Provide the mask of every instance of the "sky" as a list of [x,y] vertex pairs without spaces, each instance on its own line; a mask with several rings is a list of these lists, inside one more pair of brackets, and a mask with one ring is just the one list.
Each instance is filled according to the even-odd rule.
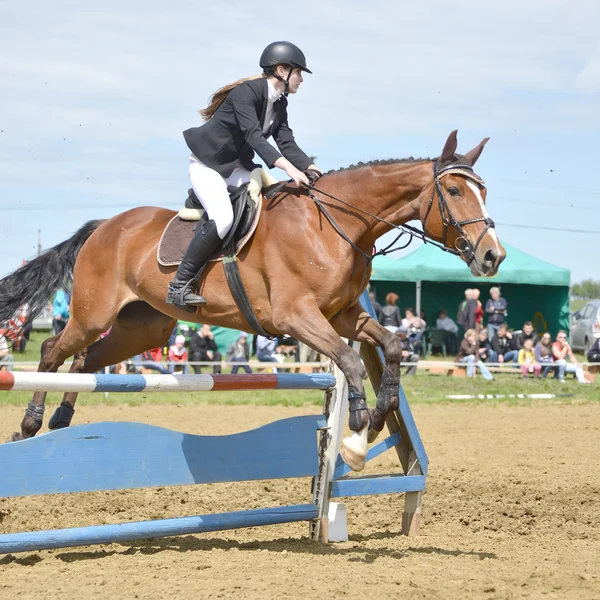
[[[325,170],[365,160],[439,155],[450,130],[459,129],[459,152],[466,152],[486,136],[491,138],[476,168],[486,182],[489,213],[496,222],[499,238],[539,258],[571,270],[573,283],[586,278],[600,279],[600,189],[597,183],[600,124],[600,3],[596,0],[505,0],[495,3],[468,0],[413,2],[335,0],[303,3],[220,1],[57,0],[0,1],[0,240],[0,277],[37,253],[38,233],[44,250],[66,239],[87,220],[110,217],[135,206],[154,205],[176,208],[183,204],[188,186],[188,150],[180,132],[201,122],[197,112],[217,88],[238,78],[258,74],[258,57],[269,42],[284,38],[303,48],[313,75],[307,75],[298,95],[290,96],[289,119],[299,144]],[[284,180],[285,174],[276,170],[272,174]]]

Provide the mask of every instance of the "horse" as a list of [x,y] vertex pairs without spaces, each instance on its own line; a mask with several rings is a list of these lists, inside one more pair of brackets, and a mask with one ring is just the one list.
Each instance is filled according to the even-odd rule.
[[[489,137],[464,155],[457,154],[457,131],[452,131],[437,159],[398,159],[366,162],[326,173],[311,187],[289,184],[263,205],[261,217],[252,239],[238,254],[242,278],[259,324],[272,335],[291,335],[334,361],[348,380],[350,436],[342,440],[341,456],[354,471],[363,469],[368,445],[384,427],[386,416],[397,408],[402,349],[399,338],[371,318],[358,299],[368,283],[375,243],[383,234],[412,220],[420,220],[426,238],[461,256],[475,276],[493,276],[506,255],[485,207],[486,189],[473,169]],[[55,373],[68,357],[74,356],[70,373],[93,372],[166,343],[178,319],[254,332],[236,306],[220,262],[212,262],[205,270],[198,290],[208,301],[193,314],[166,303],[166,290],[175,268],[158,265],[156,249],[163,231],[175,212],[160,207],[137,207],[106,220],[86,222],[71,238],[46,251],[0,281],[0,320],[27,300],[33,318],[56,289],[72,282],[71,316],[64,330],[43,342],[38,371]],[[375,408],[368,407],[362,381],[368,376],[359,355],[342,338],[382,348],[386,365]],[[46,392],[35,392],[13,441],[34,436],[42,426]],[[49,423],[50,430],[69,426],[78,394],[67,392]],[[108,336],[99,336],[110,328]]]

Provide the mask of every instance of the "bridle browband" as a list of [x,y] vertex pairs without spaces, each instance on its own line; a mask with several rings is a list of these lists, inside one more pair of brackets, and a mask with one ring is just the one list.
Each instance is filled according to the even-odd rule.
[[[424,230],[429,215],[437,192],[438,204],[443,226],[443,245],[446,246],[448,230],[452,226],[459,233],[455,243],[457,253],[469,266],[474,259],[475,254],[481,241],[488,230],[495,227],[493,219],[483,216],[478,218],[461,221],[457,221],[454,217],[442,189],[440,181],[442,177],[451,174],[457,174],[473,181],[479,185],[484,185],[484,180],[474,173],[473,168],[468,163],[453,163],[439,169],[439,162],[435,160],[433,164],[434,174],[434,189],[422,222]],[[484,222],[486,226],[479,236],[474,246],[468,240],[464,226],[479,222]]]
[[[364,257],[369,265],[376,256],[387,254],[407,248],[415,237],[419,239],[424,243],[430,243],[444,251],[457,255],[470,265],[474,259],[478,246],[488,230],[495,227],[493,220],[487,216],[458,222],[454,217],[442,190],[440,179],[448,174],[457,174],[473,181],[480,185],[484,185],[483,179],[474,173],[472,166],[466,163],[452,163],[440,168],[437,160],[433,160],[434,187],[425,216],[422,221],[423,231],[408,225],[397,225],[381,217],[321,190],[311,184],[306,186],[308,195],[313,201],[320,212],[327,220],[338,234],[356,251]],[[337,223],[324,204],[313,192],[321,194],[383,223],[400,232],[391,244],[380,250],[369,255],[360,248],[347,235]],[[437,191],[438,204],[444,228],[443,235],[443,245],[429,238],[425,232],[425,225],[432,208]],[[484,221],[486,226],[474,246],[469,242],[464,226]],[[343,312],[348,306],[352,306],[361,294],[369,269],[365,268],[358,294],[332,317],[333,319]],[[459,235],[455,243],[456,248],[446,248],[448,229],[454,227]],[[392,248],[404,235],[408,235],[409,239],[404,245]]]

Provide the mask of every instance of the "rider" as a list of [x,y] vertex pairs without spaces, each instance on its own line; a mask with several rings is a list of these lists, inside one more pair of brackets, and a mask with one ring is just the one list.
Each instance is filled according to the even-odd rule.
[[[287,121],[287,95],[296,93],[303,80],[302,72],[310,73],[303,52],[291,42],[281,41],[269,44],[262,53],[259,64],[263,71],[262,75],[240,80],[222,88],[213,95],[207,108],[199,112],[208,123],[186,130],[183,135],[192,154],[190,158],[190,178],[194,193],[206,211],[208,218],[202,227],[198,227],[173,280],[169,286],[167,302],[189,311],[188,306],[204,305],[207,300],[193,292],[193,282],[232,227],[233,213],[227,186],[239,186],[249,181],[251,171],[258,166],[252,162],[255,152],[270,169],[275,166],[285,171],[297,184],[310,182],[304,171],[320,171],[297,145]],[[266,141],[272,135],[281,153]]]

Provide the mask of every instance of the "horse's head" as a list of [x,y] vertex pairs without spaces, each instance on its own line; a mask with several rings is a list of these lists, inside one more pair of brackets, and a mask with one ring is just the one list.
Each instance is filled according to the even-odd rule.
[[453,131],[448,138],[441,155],[434,163],[433,173],[434,177],[433,189],[429,201],[421,203],[420,215],[425,233],[433,239],[456,251],[468,265],[474,276],[494,276],[506,253],[496,234],[493,223],[486,210],[486,189],[481,178],[473,172],[473,168],[489,138],[485,138],[480,144],[464,155],[456,154],[457,144],[457,131]]

